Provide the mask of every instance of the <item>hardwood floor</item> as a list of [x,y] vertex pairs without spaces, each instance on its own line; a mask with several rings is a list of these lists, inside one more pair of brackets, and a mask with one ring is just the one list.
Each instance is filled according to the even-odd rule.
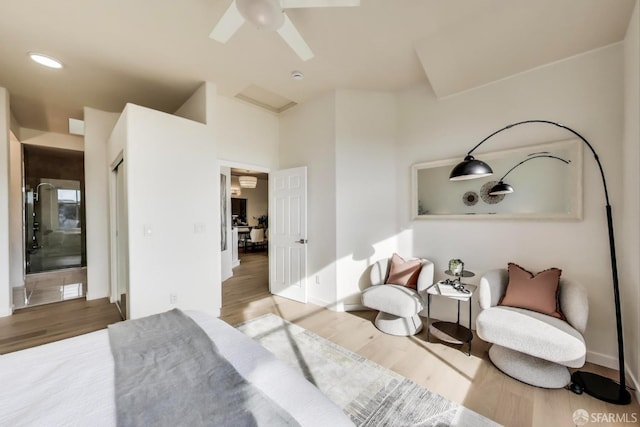
[[[637,425],[640,418],[640,408],[635,400],[629,406],[618,406],[605,403],[586,395],[578,396],[566,390],[546,390],[523,384],[503,374],[492,365],[487,356],[488,345],[475,337],[472,355],[468,356],[456,346],[435,342],[427,343],[425,331],[413,337],[398,337],[380,333],[372,323],[376,313],[372,311],[350,312],[335,312],[310,304],[302,304],[271,295],[268,290],[267,256],[265,252],[241,254],[241,265],[234,269],[234,276],[223,283],[223,304],[221,318],[232,325],[270,312],[276,314],[367,358],[506,426],[523,427],[552,427],[575,426],[571,416],[578,409],[584,409],[592,415],[621,421],[590,423],[599,426],[624,426]],[[0,319],[0,354],[27,348],[104,328],[109,324],[120,320],[117,308],[106,299],[90,301],[80,299],[19,310],[12,316]],[[583,369],[615,377],[615,371],[588,364]]]
[[107,298],[88,301],[83,298],[17,310],[12,316],[0,318],[0,354],[3,354],[91,332],[105,328],[110,324],[121,320],[120,316],[115,304],[111,304]]
[[[599,419],[616,420],[620,422],[601,422],[588,424],[602,426],[635,426],[640,418],[640,408],[635,400],[628,406],[610,405],[586,395],[578,396],[565,389],[550,390],[533,387],[513,379],[498,371],[488,359],[488,344],[474,337],[472,355],[468,356],[457,346],[435,342],[427,343],[425,330],[413,337],[398,337],[380,333],[372,323],[377,312],[369,311],[338,313],[310,304],[302,304],[268,294],[267,259],[264,253],[242,255],[241,265],[234,270],[234,276],[223,283],[223,305],[221,318],[232,325],[270,312],[280,316],[367,358],[506,426],[523,427],[558,427],[575,425],[572,418],[574,411],[583,409]],[[583,369],[615,377],[617,372],[588,363]]]

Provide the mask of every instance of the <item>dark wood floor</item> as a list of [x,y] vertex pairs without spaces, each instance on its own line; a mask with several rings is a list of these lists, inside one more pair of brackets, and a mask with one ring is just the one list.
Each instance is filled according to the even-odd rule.
[[[91,332],[105,328],[110,324],[121,321],[120,314],[115,304],[110,303],[108,298],[88,301],[83,298],[17,310],[12,316],[0,317],[0,355]],[[242,312],[245,306],[269,297],[267,266],[268,255],[266,251],[259,252],[241,253],[241,267],[235,269],[234,276],[225,283],[225,288],[229,290],[223,297],[223,312],[228,314]]]
[[[121,317],[115,304],[110,303],[108,298],[88,301],[84,298],[16,310],[12,316],[0,317],[0,355],[91,332],[105,328],[110,324],[121,321]],[[229,290],[223,297],[223,313],[229,314],[243,312],[245,306],[269,297],[267,267],[267,251],[257,252],[241,253],[241,267],[235,269],[234,276],[225,283],[225,289]]]
[[105,328],[110,324],[117,322],[121,320],[117,307],[106,298],[88,301],[83,298],[18,310],[11,316],[0,318],[0,354],[3,354],[83,334]]

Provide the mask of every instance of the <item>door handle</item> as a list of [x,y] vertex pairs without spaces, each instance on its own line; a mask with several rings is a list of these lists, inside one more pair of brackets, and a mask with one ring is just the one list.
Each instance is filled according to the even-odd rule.
[[299,239],[299,240],[294,243],[306,244],[308,242],[307,239]]

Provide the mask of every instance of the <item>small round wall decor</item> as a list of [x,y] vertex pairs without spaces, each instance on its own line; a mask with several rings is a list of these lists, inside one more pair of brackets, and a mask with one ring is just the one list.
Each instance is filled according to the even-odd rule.
[[477,193],[472,191],[467,191],[463,196],[463,203],[467,206],[471,206],[475,205],[478,201],[478,195]]
[[490,195],[489,193],[492,188],[497,184],[497,181],[489,181],[482,186],[480,190],[480,196],[485,203],[490,204],[494,204],[498,203],[503,200],[505,196],[504,194],[496,195]]

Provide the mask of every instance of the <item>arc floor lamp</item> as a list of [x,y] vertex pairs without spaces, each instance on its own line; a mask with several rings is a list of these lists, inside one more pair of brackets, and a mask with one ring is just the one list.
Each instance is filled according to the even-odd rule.
[[556,159],[565,163],[568,164],[572,161],[563,159],[559,157],[552,155],[547,152],[542,152],[540,153],[534,153],[529,155],[525,160],[521,161],[511,168],[499,179],[498,183],[491,188],[489,192],[489,195],[493,196],[512,193],[513,189],[511,185],[504,183],[504,179],[513,171],[519,167],[527,162],[535,159],[546,158]]
[[581,371],[573,372],[571,390],[579,393],[583,391],[600,400],[616,404],[629,404],[631,400],[630,394],[626,388],[625,377],[624,349],[619,287],[612,212],[603,167],[593,146],[581,135],[576,131],[562,124],[546,120],[525,120],[508,125],[492,133],[481,141],[468,152],[463,161],[455,166],[450,173],[450,180],[455,181],[479,178],[491,175],[493,172],[489,165],[482,161],[475,159],[471,154],[483,143],[495,135],[513,127],[526,124],[549,124],[567,130],[579,138],[589,149],[593,155],[601,174],[606,204],[607,225],[608,230],[615,310],[618,348],[619,374],[619,383],[597,374]]

